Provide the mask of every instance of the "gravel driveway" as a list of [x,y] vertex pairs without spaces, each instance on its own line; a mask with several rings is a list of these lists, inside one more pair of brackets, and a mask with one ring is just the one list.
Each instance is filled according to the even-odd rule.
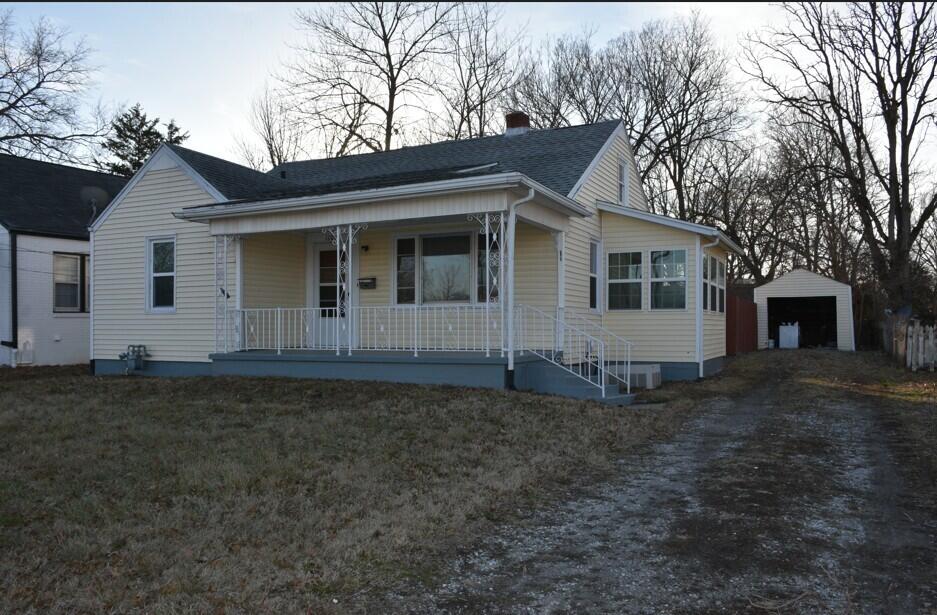
[[390,597],[391,609],[410,612],[503,613],[599,612],[650,613],[937,613],[937,523],[933,498],[910,488],[897,460],[904,444],[879,413],[880,398],[861,397],[844,390],[820,393],[795,383],[795,370],[779,374],[738,398],[709,400],[679,436],[622,461],[620,474],[610,482],[571,494],[562,503],[529,515],[522,523],[504,527],[470,552],[455,556],[447,569],[448,580],[432,588],[410,586]]

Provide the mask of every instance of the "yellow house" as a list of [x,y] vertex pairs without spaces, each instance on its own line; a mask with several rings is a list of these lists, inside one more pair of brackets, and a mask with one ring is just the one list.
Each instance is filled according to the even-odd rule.
[[699,378],[719,369],[725,354],[725,272],[728,253],[739,249],[718,230],[649,213],[623,125],[616,121],[549,130],[531,130],[524,114],[509,114],[506,134],[330,159],[286,163],[266,174],[177,146],[161,145],[92,227],[92,359],[96,374],[135,372],[158,375],[234,374],[370,379],[526,389],[627,402],[635,365],[659,365],[663,379]]

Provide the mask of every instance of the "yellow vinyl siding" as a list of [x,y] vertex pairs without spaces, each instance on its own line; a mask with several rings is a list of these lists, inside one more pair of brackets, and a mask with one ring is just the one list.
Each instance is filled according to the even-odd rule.
[[284,233],[254,235],[243,238],[242,257],[243,300],[241,305],[245,308],[296,307],[304,307],[306,302],[305,236],[301,234]]
[[529,305],[541,309],[545,309],[551,314],[556,306],[557,290],[557,261],[556,246],[552,233],[518,222],[516,229],[515,287],[516,303]]
[[[703,339],[704,359],[708,359],[725,356],[726,352],[726,313],[703,310]],[[720,247],[706,249],[705,256],[714,256],[726,263],[727,252]],[[704,238],[700,240],[705,244],[712,240]]]
[[[602,324],[614,333],[635,343],[633,360],[643,361],[696,362],[695,280],[696,272],[696,236],[692,233],[607,213],[602,213],[603,237],[603,280],[607,285],[607,254],[611,252],[642,252],[642,310],[622,310],[606,311]],[[687,254],[687,301],[685,310],[650,310],[650,280],[649,254],[651,250],[685,249]]]
[[[93,359],[117,359],[129,344],[145,344],[152,360],[177,361],[208,361],[208,356],[214,349],[214,241],[205,225],[178,220],[171,214],[182,207],[212,203],[213,199],[179,168],[148,170],[95,233],[94,280]],[[176,313],[147,313],[145,303],[147,237],[175,234],[176,240]]]

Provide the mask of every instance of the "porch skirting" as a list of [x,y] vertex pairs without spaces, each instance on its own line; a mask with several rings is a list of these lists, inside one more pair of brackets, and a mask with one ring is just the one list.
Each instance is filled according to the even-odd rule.
[[[247,352],[219,353],[210,355],[211,362],[147,361],[143,370],[135,371],[134,375],[175,377],[184,376],[233,376],[332,379],[444,385],[501,389],[509,388],[507,359],[499,356],[485,357],[483,353],[425,353],[418,357],[408,353],[362,353],[338,356],[331,352],[286,351],[279,355],[274,352],[251,351]],[[126,364],[123,360],[94,360],[94,375],[124,375]],[[539,359],[533,356],[516,358],[516,363],[521,364]]]

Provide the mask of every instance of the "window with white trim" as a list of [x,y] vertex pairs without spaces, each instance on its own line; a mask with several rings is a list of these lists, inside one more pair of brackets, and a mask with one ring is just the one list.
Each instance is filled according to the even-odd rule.
[[[397,238],[395,244],[394,283],[394,299],[397,304],[467,303],[484,302],[486,292],[484,235],[477,236],[468,232],[445,235],[431,235]],[[492,299],[497,301],[497,289],[492,289]],[[492,275],[497,276],[498,265],[493,265]],[[497,250],[492,250],[492,259],[498,258]]]
[[703,263],[703,309],[707,311],[721,313],[725,313],[726,271],[726,265],[724,261],[718,259],[714,256],[705,256]]
[[53,253],[53,313],[88,312],[89,292],[87,269],[88,256],[80,254],[60,253]]
[[642,252],[608,253],[608,274],[607,278],[608,294],[608,310],[642,310]]
[[624,157],[619,158],[618,171],[618,200],[620,206],[628,206],[628,169],[627,162]]
[[598,243],[594,242],[590,242],[589,269],[589,308],[597,311],[599,303],[598,298],[599,282],[598,284],[600,247]]
[[726,266],[725,262],[720,260],[718,263],[718,274],[717,281],[719,292],[718,310],[721,314],[725,312],[726,276]]
[[679,250],[650,251],[650,289],[651,309],[686,309],[687,275],[686,258],[687,250]]
[[175,312],[175,297],[176,265],[175,238],[169,238],[156,238],[148,240],[147,251],[147,309],[151,312]]

